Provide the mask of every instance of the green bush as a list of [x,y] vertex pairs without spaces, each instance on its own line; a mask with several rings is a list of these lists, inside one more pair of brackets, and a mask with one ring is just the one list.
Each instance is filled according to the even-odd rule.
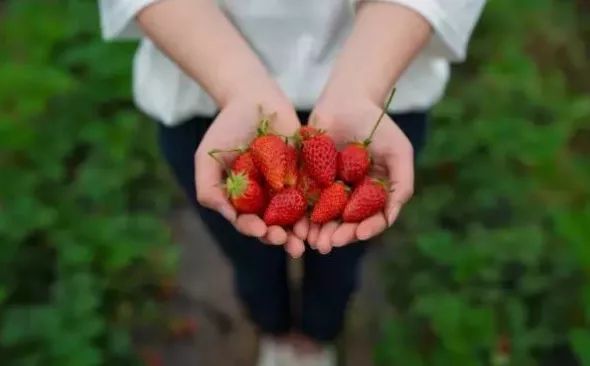
[[390,260],[385,273],[392,310],[385,325],[385,337],[377,352],[377,361],[383,365],[425,366],[514,365],[570,365],[566,358],[574,353],[579,365],[590,365],[590,183],[590,69],[588,49],[590,42],[590,10],[586,3],[542,0],[516,1],[498,0],[489,2],[471,45],[469,60],[455,71],[448,97],[435,109],[429,145],[421,162],[416,196],[405,210],[400,228],[390,234]]
[[0,361],[2,365],[21,366],[54,365],[58,366],[129,365],[135,361],[128,330],[140,322],[148,321],[158,311],[148,288],[172,269],[174,262],[169,235],[155,213],[165,208],[170,196],[162,187],[162,168],[158,162],[152,124],[138,116],[130,100],[130,70],[133,47],[105,44],[98,36],[98,16],[95,2],[14,0],[0,4],[0,147],[0,239]]

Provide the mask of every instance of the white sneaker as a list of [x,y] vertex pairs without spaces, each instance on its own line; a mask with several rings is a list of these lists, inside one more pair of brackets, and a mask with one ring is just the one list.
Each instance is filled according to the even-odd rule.
[[279,366],[336,366],[336,353],[334,347],[327,346],[324,347],[318,352],[302,354],[297,352],[293,347],[289,347],[289,352],[283,353],[280,355],[285,358],[279,358]]
[[290,346],[283,342],[279,342],[279,341],[272,337],[263,337],[260,339],[259,346],[258,361],[257,366],[281,366],[284,364],[284,360],[289,358],[291,351]]

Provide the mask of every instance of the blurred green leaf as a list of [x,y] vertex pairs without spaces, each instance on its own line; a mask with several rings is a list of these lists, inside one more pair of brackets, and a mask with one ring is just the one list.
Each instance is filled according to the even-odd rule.
[[586,366],[590,365],[590,332],[586,329],[573,329],[570,335],[572,344],[578,358],[582,366]]
[[[397,332],[411,338],[404,345],[407,352],[423,355],[426,365],[464,365],[483,360],[521,366],[541,365],[557,349],[567,357],[586,348],[584,335],[571,336],[572,329],[589,327],[590,211],[590,165],[587,158],[590,153],[590,103],[587,97],[590,71],[585,48],[590,36],[586,6],[579,2],[563,2],[552,0],[514,2],[499,0],[488,3],[472,40],[468,60],[454,69],[447,95],[433,111],[426,149],[420,158],[416,194],[405,210],[395,233],[395,241],[403,244],[390,251],[386,276],[390,305],[395,309]],[[410,337],[417,324],[429,324],[434,334],[426,343],[420,337]],[[390,353],[386,365],[404,364],[405,355]]]
[[[146,304],[151,304],[151,312],[161,314],[161,304],[151,301],[149,286],[173,271],[167,260],[155,261],[151,254],[158,250],[163,258],[173,257],[168,232],[159,216],[170,202],[166,173],[159,158],[153,124],[137,113],[132,103],[130,74],[135,44],[106,43],[100,40],[97,2],[9,0],[1,4],[0,38],[2,42],[0,72],[0,226],[0,363],[17,366],[50,366],[131,365],[136,363],[129,333],[133,324],[155,321],[155,317],[139,319]],[[119,336],[111,338],[111,325],[117,321],[119,304],[128,304],[130,318],[118,327]]]

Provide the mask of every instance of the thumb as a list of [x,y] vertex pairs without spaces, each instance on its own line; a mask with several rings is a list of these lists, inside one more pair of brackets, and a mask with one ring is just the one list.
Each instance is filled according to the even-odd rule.
[[386,210],[387,225],[391,226],[396,219],[403,205],[410,199],[413,194],[414,186],[414,169],[413,152],[410,144],[408,148],[398,148],[387,160],[387,167],[389,171],[389,179],[392,185],[392,191],[389,196]]
[[237,218],[237,213],[233,207],[226,198],[225,193],[221,188],[217,187],[213,187],[213,189],[203,189],[203,192],[201,193],[199,188],[197,188],[197,198],[198,202],[202,205],[218,212],[227,220],[233,224]]
[[236,211],[231,205],[228,200],[225,192],[221,185],[223,180],[223,168],[212,158],[199,147],[195,155],[195,187],[197,200],[201,205],[219,212],[224,218],[233,223],[235,222],[237,215]]

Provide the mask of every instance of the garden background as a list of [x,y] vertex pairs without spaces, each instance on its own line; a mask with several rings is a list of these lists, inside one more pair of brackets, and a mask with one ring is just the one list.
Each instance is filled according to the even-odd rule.
[[[383,335],[374,353],[378,365],[431,366],[590,365],[590,3],[586,0],[490,0],[475,33],[467,62],[456,66],[446,99],[435,108],[427,148],[421,160],[416,193],[397,229],[388,234],[387,259],[379,279],[387,285],[387,300],[391,306],[379,323]],[[135,44],[105,43],[99,37],[97,6],[95,1],[3,0],[0,9],[0,364],[12,366],[51,366],[132,365],[141,362],[129,336],[146,325],[171,331],[170,320],[161,318],[162,299],[173,286],[178,250],[171,237],[167,217],[178,194],[157,154],[153,123],[136,112],[131,101],[130,70]]]

